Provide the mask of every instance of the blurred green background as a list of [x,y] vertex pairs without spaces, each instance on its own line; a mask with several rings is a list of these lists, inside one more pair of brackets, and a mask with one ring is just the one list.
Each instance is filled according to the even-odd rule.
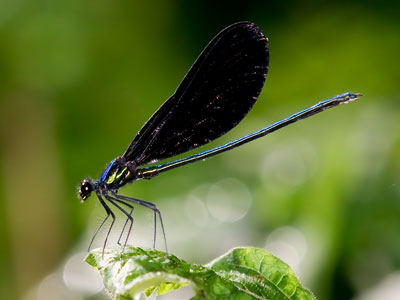
[[[243,20],[255,22],[270,39],[270,69],[264,89],[255,107],[238,127],[205,148],[217,145],[253,131],[319,101],[347,91],[364,93],[359,101],[326,112],[223,155],[171,171],[150,181],[141,181],[121,189],[121,193],[154,202],[162,211],[171,252],[191,262],[205,263],[235,246],[251,245],[266,248],[289,263],[303,282],[321,299],[400,299],[400,103],[400,29],[398,1],[274,1],[91,1],[1,0],[0,7],[0,299],[107,299],[89,267],[81,262],[93,232],[104,216],[104,211],[93,196],[82,206],[76,195],[76,187],[85,176],[98,178],[108,162],[123,153],[139,128],[175,89],[199,53],[215,34],[231,23]],[[137,207],[131,244],[147,247],[152,245],[152,214],[144,209]],[[163,299],[187,299],[191,292],[187,290]],[[116,227],[112,247],[122,225],[122,220]],[[94,246],[101,246],[103,239],[101,235]],[[157,248],[164,249],[160,238]]]

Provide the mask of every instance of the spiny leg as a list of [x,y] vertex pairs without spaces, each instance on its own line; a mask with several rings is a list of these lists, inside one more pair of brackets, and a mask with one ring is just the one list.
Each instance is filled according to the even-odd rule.
[[114,202],[116,201],[121,203],[121,201],[112,197],[108,195],[104,194],[105,198],[112,204],[116,207],[126,215],[130,222],[130,224],[127,237],[124,244],[122,252],[125,248],[133,225],[133,219],[131,215],[127,212],[119,205],[116,203]]
[[167,254],[168,253],[164,228],[160,211],[158,209],[154,204],[149,202],[133,198],[127,197],[120,195],[114,194],[115,197],[121,199],[135,203],[144,206],[153,210],[154,220],[154,229],[153,244],[153,248],[155,248],[156,240],[157,222],[156,215],[158,214],[160,218],[160,221],[162,228],[166,250]]
[[153,246],[155,249],[156,235],[156,230],[157,226],[156,221],[156,215],[158,214],[160,221],[162,231],[163,235],[166,252],[168,255],[168,250],[165,232],[161,214],[159,210],[156,206],[155,204],[142,200],[119,195],[112,191],[113,196],[118,199],[122,200],[141,205],[150,209],[153,210],[154,216],[154,235]]
[[[104,242],[102,254],[102,258],[104,258],[104,254],[108,238],[110,234],[112,228],[115,222],[115,216],[111,209],[109,208],[101,196],[100,192],[96,191],[96,193],[100,202],[103,206],[104,208],[107,212],[107,214],[112,216],[112,220],[113,219],[108,231]],[[107,217],[108,219],[108,216]],[[104,221],[103,222],[104,224]]]
[[90,251],[90,249],[93,243],[95,238],[102,227],[112,213],[110,209],[102,200],[100,195],[98,193],[97,195],[98,197],[100,202],[105,210],[107,214],[107,215],[100,225],[97,229],[91,240],[90,245],[89,243],[88,251]]
[[98,227],[96,231],[92,237],[91,241],[88,247],[88,250],[87,251],[89,252],[93,242],[99,231],[102,227],[103,225],[109,217],[110,215],[109,211],[107,209],[106,211],[107,215],[102,222]]
[[[132,211],[133,213],[134,207],[125,202],[115,198],[113,198],[113,200],[125,205],[131,208],[129,215],[132,217]],[[118,244],[121,245],[119,242],[122,237],[123,232],[125,229],[125,227],[130,220],[130,218],[127,218],[118,241]],[[125,244],[126,245],[130,235],[133,224],[133,218],[132,218],[131,219],[131,223],[130,228],[127,235],[126,239]]]
[[[120,200],[114,198],[114,200],[129,207],[130,209],[129,215],[132,216],[132,215],[134,208],[134,207],[127,203]],[[127,218],[123,227],[120,235],[118,239],[117,244],[121,246],[121,243],[120,243],[123,233],[125,230],[127,224],[129,220],[129,218]],[[127,240],[129,236],[129,234],[128,233]]]

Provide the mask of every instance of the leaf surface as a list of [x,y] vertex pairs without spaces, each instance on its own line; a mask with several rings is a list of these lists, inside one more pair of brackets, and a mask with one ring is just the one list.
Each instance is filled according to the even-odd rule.
[[87,257],[85,262],[99,270],[104,282],[105,289],[112,299],[125,300],[133,300],[136,295],[143,293],[148,297],[157,287],[157,294],[161,295],[188,285],[192,287],[196,294],[192,299],[198,300],[203,299],[221,300],[228,299],[242,300],[249,299],[278,300],[307,300],[316,299],[311,292],[302,286],[289,266],[265,250],[256,248],[236,248],[205,266],[194,264],[190,264],[172,255],[157,250],[127,247],[123,253],[118,249],[106,250],[103,258],[102,249],[94,249]]

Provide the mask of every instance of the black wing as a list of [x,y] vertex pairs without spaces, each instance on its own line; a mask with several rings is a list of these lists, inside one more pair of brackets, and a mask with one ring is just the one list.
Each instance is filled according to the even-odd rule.
[[134,161],[138,166],[143,164],[177,155],[208,143],[224,134],[237,125],[248,113],[256,101],[263,87],[267,73],[269,60],[268,40],[257,26],[248,22],[242,22],[231,25],[219,33],[205,48],[191,68],[173,95],[158,109],[137,134],[123,156],[128,161]]

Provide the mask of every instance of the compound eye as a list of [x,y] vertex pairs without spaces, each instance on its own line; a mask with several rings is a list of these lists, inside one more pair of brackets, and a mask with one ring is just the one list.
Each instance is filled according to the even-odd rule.
[[90,196],[90,195],[93,190],[92,186],[92,182],[88,179],[85,179],[82,183],[78,191],[78,193],[83,202],[85,200]]

